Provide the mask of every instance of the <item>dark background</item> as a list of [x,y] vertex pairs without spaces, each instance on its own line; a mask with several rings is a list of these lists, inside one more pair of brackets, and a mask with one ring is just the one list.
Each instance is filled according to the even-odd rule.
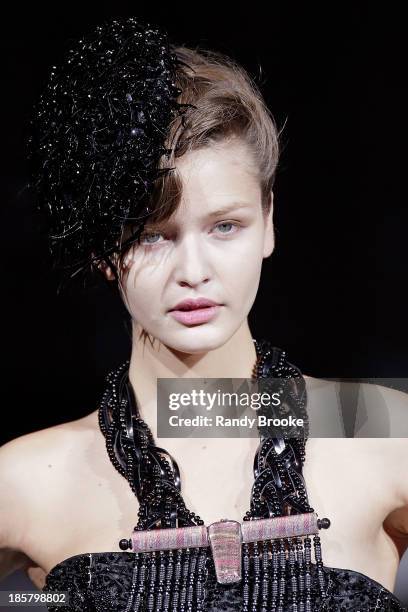
[[[67,3],[51,10],[41,3],[34,7],[16,5],[15,14],[2,21],[2,146],[1,253],[3,298],[2,336],[3,360],[1,443],[30,431],[86,415],[95,409],[106,372],[128,357],[130,344],[124,309],[117,298],[102,285],[84,292],[76,285],[57,295],[58,279],[52,272],[45,242],[37,230],[37,221],[30,198],[24,189],[27,179],[22,136],[33,105],[43,87],[51,65],[58,62],[71,41],[105,18],[117,15],[137,15],[167,28],[173,42],[209,47],[231,55],[243,64],[259,84],[280,128],[286,125],[282,136],[284,147],[275,189],[276,250],[265,266],[258,297],[250,318],[254,337],[266,337],[287,350],[291,360],[307,374],[317,377],[342,377],[403,378],[408,376],[408,359],[406,313],[407,214],[406,197],[406,22],[394,5],[367,3],[299,3],[271,1],[263,5],[259,2],[238,4],[125,2]],[[399,388],[408,389],[402,380]]]

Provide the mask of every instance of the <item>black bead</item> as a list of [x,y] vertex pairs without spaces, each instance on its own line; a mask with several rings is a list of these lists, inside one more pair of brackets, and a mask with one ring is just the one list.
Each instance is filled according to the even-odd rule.
[[327,518],[317,519],[317,525],[319,529],[327,529],[330,527],[331,523],[330,519]]
[[131,539],[123,539],[119,541],[119,546],[121,550],[125,551],[132,548],[132,543]]

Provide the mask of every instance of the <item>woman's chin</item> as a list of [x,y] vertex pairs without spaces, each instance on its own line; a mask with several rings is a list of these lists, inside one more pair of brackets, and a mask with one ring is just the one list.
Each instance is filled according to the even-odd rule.
[[227,330],[211,329],[211,325],[199,325],[197,326],[185,327],[184,329],[174,333],[166,335],[166,338],[162,338],[161,342],[166,345],[169,349],[189,354],[199,354],[214,350],[222,346],[227,342],[231,335]]

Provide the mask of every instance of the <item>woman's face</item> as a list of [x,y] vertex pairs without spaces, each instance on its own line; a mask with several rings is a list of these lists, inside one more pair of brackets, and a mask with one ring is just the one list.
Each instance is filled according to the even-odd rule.
[[[171,218],[160,226],[146,225],[140,241],[127,256],[127,269],[123,282],[127,307],[132,317],[136,334],[143,329],[171,349],[187,353],[200,353],[215,349],[226,343],[246,320],[255,299],[259,283],[263,258],[271,254],[274,247],[272,219],[272,193],[270,213],[266,216],[262,209],[260,184],[247,146],[237,138],[185,154],[176,164],[182,183],[182,196],[180,205]],[[172,310],[183,300],[198,298],[210,299],[218,305],[209,309],[200,309],[189,313]]]

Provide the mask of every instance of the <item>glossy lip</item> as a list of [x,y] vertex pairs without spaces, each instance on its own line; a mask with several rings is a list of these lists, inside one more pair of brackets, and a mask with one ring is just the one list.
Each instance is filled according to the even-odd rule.
[[215,305],[202,308],[196,308],[192,310],[173,310],[169,312],[176,320],[185,325],[196,325],[206,323],[208,322],[216,316],[221,308],[221,305]]
[[190,298],[182,301],[175,305],[169,312],[178,311],[190,311],[194,309],[200,309],[215,306],[221,305],[212,300],[205,298],[200,297],[195,299]]

